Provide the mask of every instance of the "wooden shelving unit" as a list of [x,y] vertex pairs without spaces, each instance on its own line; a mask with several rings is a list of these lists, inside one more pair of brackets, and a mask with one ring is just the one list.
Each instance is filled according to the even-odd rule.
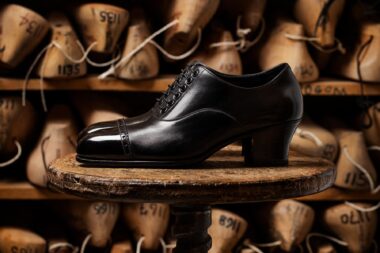
[[[36,187],[27,182],[0,182],[0,200],[69,200],[80,199],[75,196],[53,192],[47,189],[41,188]],[[372,194],[364,192],[348,192],[348,191],[336,188],[332,188],[320,193],[299,198],[297,200],[308,201],[343,201],[347,200],[352,201],[380,201],[380,193],[376,194]]]
[[[130,92],[161,92],[166,90],[168,85],[171,84],[174,79],[173,75],[164,75],[152,79],[137,81],[129,81],[112,78],[105,80],[98,79],[97,76],[90,76],[82,78],[65,80],[44,80],[44,90],[83,90],[114,91],[119,92],[123,91]],[[360,85],[358,82],[347,80],[340,80],[323,78],[320,80],[301,84],[302,91],[304,95],[321,96],[351,96],[360,95]],[[21,90],[23,87],[24,80],[11,78],[0,78],[0,90],[14,91]],[[364,94],[371,96],[380,96],[380,83],[366,83],[364,86]],[[31,79],[28,83],[28,90],[40,90],[40,79]]]

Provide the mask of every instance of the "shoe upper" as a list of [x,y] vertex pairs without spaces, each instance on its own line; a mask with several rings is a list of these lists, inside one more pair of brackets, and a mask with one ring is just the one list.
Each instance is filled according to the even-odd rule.
[[78,141],[77,156],[97,159],[128,160],[144,161],[148,160],[203,160],[222,147],[241,138],[248,136],[257,129],[290,121],[301,120],[303,112],[303,101],[299,85],[290,68],[287,64],[282,64],[270,70],[254,74],[237,76],[222,74],[199,63],[194,63],[185,68],[182,72],[149,112],[131,120],[123,119],[106,123],[107,127],[91,126],[83,131]]

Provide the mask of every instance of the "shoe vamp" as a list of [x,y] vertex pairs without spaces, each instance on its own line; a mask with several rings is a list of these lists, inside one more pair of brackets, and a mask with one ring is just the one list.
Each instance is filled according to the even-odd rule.
[[213,149],[223,146],[224,142],[237,133],[239,123],[231,116],[219,111],[201,111],[177,120],[167,121],[154,119],[146,121],[136,125],[128,126],[128,131],[132,153],[134,160],[181,160],[199,157],[214,151]]

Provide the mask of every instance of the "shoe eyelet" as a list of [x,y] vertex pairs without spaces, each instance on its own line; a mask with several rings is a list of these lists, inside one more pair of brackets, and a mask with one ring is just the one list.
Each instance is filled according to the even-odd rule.
[[199,75],[199,70],[197,69],[192,73],[192,77],[195,77]]
[[193,80],[192,78],[187,78],[185,82],[188,86],[189,83],[190,85]]
[[182,93],[186,91],[189,86],[187,85],[183,85],[183,86],[179,88],[180,92]]
[[161,114],[165,113],[167,110],[167,108],[162,108],[164,109],[160,109],[159,113],[160,111],[160,115]]
[[178,93],[174,95],[174,98],[177,99],[182,95],[179,93]]

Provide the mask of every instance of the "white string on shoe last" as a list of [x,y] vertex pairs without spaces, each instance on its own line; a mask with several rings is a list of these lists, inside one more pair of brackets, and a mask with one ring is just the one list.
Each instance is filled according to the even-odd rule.
[[[162,251],[163,253],[167,253],[167,249],[172,249],[176,247],[176,244],[166,244],[164,240],[161,237],[159,240],[162,246]],[[141,250],[142,244],[145,239],[145,238],[143,235],[138,241],[136,247],[136,253],[141,253]]]
[[80,253],[84,253],[88,243],[91,239],[92,238],[92,234],[88,234],[85,238],[82,244],[80,249]]
[[322,147],[324,145],[321,139],[312,132],[307,130],[304,130],[299,127],[298,127],[295,132],[295,134],[301,137],[301,138],[305,138],[310,140],[314,142],[317,146]]
[[[374,180],[370,174],[367,169],[366,169],[360,164],[356,161],[353,158],[349,153],[347,147],[344,147],[342,151],[345,156],[358,170],[364,174],[368,181],[370,187],[371,193],[371,194],[375,194],[379,192],[380,190],[380,185],[376,186]],[[371,212],[376,210],[380,208],[380,202],[374,206],[373,206],[369,208],[364,208],[357,205],[351,202],[345,200],[345,204],[359,211],[364,212]],[[374,147],[370,147],[369,150],[376,150],[378,149]]]
[[[53,47],[56,47],[64,56],[66,58],[72,62],[77,64],[80,63],[84,62],[88,57],[88,55],[93,47],[97,44],[97,42],[93,42],[85,51],[84,49],[80,42],[77,39],[76,43],[80,46],[83,56],[79,59],[75,59],[68,55],[63,48],[57,41],[53,41],[40,51],[39,53],[34,60],[31,66],[30,66],[24,79],[22,91],[22,105],[25,106],[26,104],[26,91],[27,89],[30,76],[33,70],[40,59],[47,50]],[[44,87],[43,83],[44,77],[45,64],[44,63],[41,67],[41,75],[39,80],[40,84],[41,100],[43,108],[46,113],[47,110],[46,100],[45,98],[44,91]]]
[[318,237],[326,239],[336,243],[339,245],[347,247],[348,245],[347,243],[337,238],[327,235],[320,233],[309,233],[306,238],[306,244],[308,251],[308,253],[313,253],[310,242],[310,239],[313,237]]
[[20,143],[16,140],[14,140],[14,142],[17,148],[17,152],[14,157],[13,157],[7,161],[6,162],[2,162],[0,163],[0,167],[5,167],[10,165],[17,161],[21,156],[22,154],[22,147]]
[[65,248],[69,248],[71,249],[71,253],[78,253],[79,249],[71,244],[67,242],[57,242],[59,243],[55,243],[49,246],[48,251],[49,252],[55,252],[60,250],[58,249]]
[[[308,251],[308,253],[313,253],[310,242],[311,237],[318,237],[326,239],[336,243],[341,246],[347,247],[349,245],[346,242],[339,239],[325,234],[319,233],[309,233],[306,238],[306,244]],[[378,246],[376,240],[373,240],[372,243],[374,246],[374,253],[377,253],[378,249]]]
[[163,253],[168,253],[168,249],[174,249],[176,247],[176,243],[166,244],[164,240],[161,238],[160,237],[160,242],[162,246],[163,249]]
[[121,68],[127,64],[132,58],[136,54],[145,47],[148,43],[154,46],[163,54],[168,58],[172,60],[181,60],[186,58],[193,54],[199,46],[201,42],[201,28],[198,29],[198,37],[195,45],[186,52],[180,55],[173,55],[168,52],[157,43],[153,39],[167,30],[172,27],[178,24],[179,20],[175,19],[152,34],[144,40],[141,44],[136,47],[129,53],[120,60],[120,61],[114,65],[116,66],[112,66],[106,71],[97,77],[100,79],[105,79],[111,75],[116,76],[116,69]]
[[335,38],[334,37],[335,46],[331,48],[324,48],[316,43],[319,39],[318,37],[311,37],[293,34],[287,33],[285,33],[285,37],[291,40],[300,41],[304,41],[310,43],[313,47],[322,52],[327,53],[331,53],[335,51],[339,51],[341,54],[345,54],[346,53],[346,49],[344,47],[342,43],[339,39]]
[[209,48],[223,47],[227,46],[236,47],[239,51],[243,53],[247,51],[260,40],[264,33],[265,29],[265,21],[261,16],[260,23],[261,21],[260,29],[259,33],[255,39],[251,41],[245,37],[253,31],[249,28],[241,28],[241,15],[239,15],[237,21],[237,28],[236,34],[239,39],[235,41],[227,41],[217,42],[210,44]]
[[260,253],[264,253],[263,252],[260,248],[270,248],[282,245],[280,240],[272,242],[266,243],[251,243],[247,240],[246,239],[243,243],[243,245],[249,248],[254,252]]

